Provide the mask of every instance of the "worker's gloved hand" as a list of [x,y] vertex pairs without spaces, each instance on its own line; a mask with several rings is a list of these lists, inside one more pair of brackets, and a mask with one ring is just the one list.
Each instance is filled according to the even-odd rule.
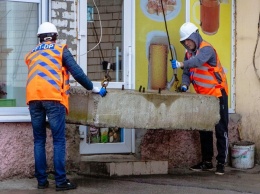
[[93,87],[92,92],[95,93],[99,93],[100,92],[100,88],[98,87]]
[[107,92],[105,88],[102,87],[100,90],[99,94],[103,97],[105,96]]
[[181,67],[181,63],[174,59],[172,61],[171,59],[172,68],[175,69],[180,68]]
[[186,85],[182,85],[181,88],[181,92],[186,92],[188,88]]
[[103,98],[105,96],[107,92],[105,88],[103,86],[101,89],[98,87],[93,87],[92,92],[95,93],[100,94]]

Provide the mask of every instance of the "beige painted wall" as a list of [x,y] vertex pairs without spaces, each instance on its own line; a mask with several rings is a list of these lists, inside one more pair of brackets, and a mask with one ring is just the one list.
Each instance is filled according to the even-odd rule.
[[[259,31],[258,27],[260,8],[260,0],[236,0],[236,59],[235,68],[236,72],[235,76],[236,88],[235,92],[236,108],[236,113],[241,114],[242,118],[242,136],[245,140],[252,141],[256,143],[256,159],[258,164],[260,160],[260,80],[257,75],[253,65],[254,52],[257,41]],[[255,54],[255,60],[256,68],[260,68],[260,46],[259,44]],[[260,70],[257,72],[260,76]],[[260,44],[260,41],[257,42]]]

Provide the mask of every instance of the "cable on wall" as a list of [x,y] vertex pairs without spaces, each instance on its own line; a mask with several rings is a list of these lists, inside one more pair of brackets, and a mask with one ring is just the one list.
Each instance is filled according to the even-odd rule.
[[253,57],[253,62],[254,70],[259,81],[260,81],[260,76],[258,72],[258,68],[257,70],[255,62],[256,57],[256,53],[258,45],[260,33],[260,13],[259,13],[258,28],[257,38],[255,47]]
[[102,22],[100,16],[99,10],[95,2],[95,0],[93,0],[93,3],[97,11],[98,17],[100,24],[100,36],[99,41],[94,47],[87,51],[87,53],[93,50],[101,43],[103,31],[102,33]]

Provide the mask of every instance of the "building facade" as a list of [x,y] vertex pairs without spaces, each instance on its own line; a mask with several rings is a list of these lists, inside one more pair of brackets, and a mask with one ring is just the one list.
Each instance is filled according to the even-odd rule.
[[[38,42],[36,35],[39,24],[44,21],[50,21],[57,26],[59,33],[59,43],[66,44],[78,63],[93,81],[95,85],[99,86],[105,75],[108,63],[112,64],[109,73],[111,78],[108,88],[121,88],[123,84],[126,89],[138,89],[141,84],[147,89],[152,89],[148,63],[149,59],[149,46],[157,41],[155,37],[161,37],[160,43],[167,44],[167,36],[162,15],[157,9],[148,9],[149,1],[139,0],[132,1],[116,0],[77,1],[73,0],[22,0],[16,1],[8,0],[0,2],[1,7],[0,24],[0,86],[6,94],[2,94],[0,100],[0,179],[16,176],[32,176],[34,163],[33,154],[33,139],[28,108],[25,102],[25,89],[27,73],[27,68],[24,62],[24,55],[34,47]],[[209,41],[216,44],[220,56],[225,62],[226,69],[229,74],[230,119],[229,128],[231,143],[240,139],[255,142],[256,146],[256,163],[259,163],[259,141],[258,101],[260,94],[257,89],[259,82],[258,70],[259,54],[258,40],[259,36],[259,17],[260,3],[256,0],[249,1],[237,0],[221,1],[220,3],[219,30],[215,36],[204,35]],[[199,137],[197,131],[135,130],[120,129],[120,135],[127,138],[119,140],[120,144],[116,141],[107,139],[107,144],[102,143],[100,138],[95,138],[93,132],[93,141],[99,141],[92,145],[81,141],[79,128],[85,130],[84,126],[67,124],[67,144],[68,150],[67,159],[68,169],[79,169],[80,154],[116,154],[121,153],[134,155],[140,159],[169,160],[169,168],[180,167],[187,167],[199,161],[200,157]],[[196,22],[198,13],[196,1],[181,1],[175,0],[171,6],[167,5],[166,19],[171,40],[179,59],[183,57],[184,51],[179,42],[178,30],[181,24],[186,21]],[[50,129],[48,131],[47,151],[49,167],[52,170],[52,145]],[[164,75],[167,83],[173,73],[166,68]],[[71,85],[78,85],[71,80]],[[243,19],[248,17],[249,23]],[[95,129],[101,135],[100,129]],[[245,8],[251,12],[244,12]],[[113,131],[115,129],[102,129]],[[228,19],[225,14],[230,14]],[[182,72],[178,72],[179,77]]]

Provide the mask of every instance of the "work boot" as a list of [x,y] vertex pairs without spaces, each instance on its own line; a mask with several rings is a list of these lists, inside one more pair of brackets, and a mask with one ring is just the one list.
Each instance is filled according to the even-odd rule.
[[67,179],[66,182],[63,183],[59,185],[56,185],[56,191],[61,191],[75,189],[77,188],[77,185],[72,183]]
[[39,184],[38,182],[38,189],[43,189],[48,188],[49,184],[49,182],[47,181],[43,184]]
[[191,167],[190,166],[190,170],[197,171],[212,171],[213,169],[213,167],[212,162],[204,161],[202,162],[201,162],[198,164]]
[[224,171],[225,167],[224,164],[221,163],[217,163],[216,170],[215,174],[218,175],[224,175]]

